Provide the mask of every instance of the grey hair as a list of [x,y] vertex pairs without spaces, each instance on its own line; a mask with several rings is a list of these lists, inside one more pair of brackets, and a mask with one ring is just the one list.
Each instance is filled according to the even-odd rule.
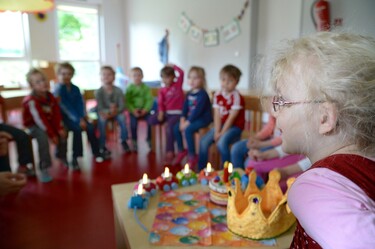
[[375,39],[371,37],[347,33],[327,32],[321,32],[308,36],[287,42],[286,47],[280,49],[275,55],[273,59],[269,84],[270,83],[275,90],[277,81],[284,77],[293,67],[297,63],[302,66],[303,71],[301,84],[305,84],[308,90],[308,94],[311,99],[327,101],[333,103],[337,106],[338,116],[338,129],[345,134],[345,140],[349,141],[354,143],[365,156],[375,156]]

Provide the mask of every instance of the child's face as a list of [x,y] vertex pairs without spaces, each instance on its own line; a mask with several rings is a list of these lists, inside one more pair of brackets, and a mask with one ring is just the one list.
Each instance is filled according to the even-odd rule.
[[137,70],[132,70],[131,73],[131,77],[135,85],[138,85],[142,83],[143,76],[141,72]]
[[[272,113],[276,119],[276,127],[282,132],[282,148],[284,152],[291,154],[305,154],[311,152],[310,149],[318,146],[312,146],[317,140],[313,134],[317,134],[319,119],[316,115],[317,115],[318,106],[313,104],[291,104],[293,105],[275,106],[277,111],[274,111],[272,107]],[[291,75],[277,81],[277,98],[280,100],[294,102],[309,101],[307,87],[303,84],[300,83],[304,81],[299,77],[295,77],[292,75]]]
[[193,89],[197,89],[202,88],[203,83],[202,79],[198,74],[196,71],[191,71],[188,76],[188,82],[189,86]]
[[167,87],[173,84],[174,78],[173,76],[162,76],[162,80],[166,87],[167,85]]
[[70,84],[71,82],[72,76],[73,78],[73,73],[70,69],[66,68],[60,68],[59,72],[58,73],[58,81],[65,84]]
[[30,76],[30,85],[33,90],[38,94],[42,94],[47,92],[48,90],[48,85],[46,80],[43,75],[39,73],[35,73]]
[[220,77],[221,85],[221,89],[225,92],[229,93],[235,90],[237,85],[238,81],[236,80],[231,76],[226,73],[221,73]]
[[101,82],[105,85],[112,85],[114,81],[115,77],[114,73],[111,70],[105,69],[101,71]]

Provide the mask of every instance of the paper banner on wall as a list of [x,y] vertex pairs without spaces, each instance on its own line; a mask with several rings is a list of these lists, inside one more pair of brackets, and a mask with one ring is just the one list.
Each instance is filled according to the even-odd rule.
[[195,27],[194,25],[190,27],[189,31],[189,35],[192,41],[197,42],[195,43],[199,43],[200,42],[202,38],[203,32],[201,29],[196,26]]
[[208,47],[215,46],[219,45],[219,34],[218,30],[211,30],[213,31],[208,31],[204,33],[203,37],[204,41],[204,46]]
[[240,30],[240,26],[238,21],[237,20],[233,20],[233,21],[223,27],[221,31],[222,35],[223,38],[225,42],[228,42],[234,38],[240,35],[241,31]]
[[187,33],[191,25],[191,21],[188,19],[184,13],[182,13],[179,20],[178,25],[181,29],[183,31],[186,33]]

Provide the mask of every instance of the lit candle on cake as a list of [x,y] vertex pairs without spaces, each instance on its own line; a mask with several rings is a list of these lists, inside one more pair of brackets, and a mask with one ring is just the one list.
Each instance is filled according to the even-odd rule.
[[217,174],[212,167],[211,163],[208,162],[206,168],[202,169],[199,175],[199,180],[202,185],[208,185],[208,182],[217,175]]
[[178,172],[176,176],[178,180],[180,185],[185,186],[192,185],[196,183],[197,181],[197,177],[195,173],[190,168],[188,164],[185,164],[184,168],[182,171]]
[[143,188],[143,184],[138,184],[137,190],[131,198],[128,203],[128,207],[130,208],[134,208],[141,209],[147,208],[148,204],[148,199],[146,195],[144,194],[146,193]]
[[236,171],[233,170],[233,166],[232,163],[229,163],[228,167],[229,181],[233,181],[234,178],[236,178],[240,180],[241,180],[241,178],[240,174]]
[[[231,165],[231,163],[225,162],[224,165],[223,178],[223,182],[226,183],[229,181],[229,165]],[[232,167],[230,174],[233,170],[233,169]]]
[[158,185],[159,189],[165,191],[169,191],[178,187],[178,181],[173,175],[170,171],[168,167],[165,167],[165,169],[161,176],[159,176],[156,180],[156,184]]

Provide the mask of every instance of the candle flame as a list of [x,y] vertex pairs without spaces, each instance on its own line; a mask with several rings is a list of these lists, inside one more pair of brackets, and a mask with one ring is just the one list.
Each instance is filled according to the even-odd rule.
[[184,173],[187,174],[189,173],[190,169],[188,163],[186,163],[184,167]]
[[144,185],[140,184],[139,183],[137,193],[138,195],[142,195],[143,193],[143,186]]
[[228,173],[232,173],[233,171],[233,167],[232,163],[229,163],[228,166]]
[[212,170],[211,162],[210,164],[208,161],[206,169],[207,172],[211,172]]
[[166,177],[169,177],[170,173],[170,171],[168,167],[165,167],[164,176],[164,177],[168,178]]
[[142,180],[142,184],[147,184],[148,182],[148,177],[146,173],[144,173],[143,176]]

